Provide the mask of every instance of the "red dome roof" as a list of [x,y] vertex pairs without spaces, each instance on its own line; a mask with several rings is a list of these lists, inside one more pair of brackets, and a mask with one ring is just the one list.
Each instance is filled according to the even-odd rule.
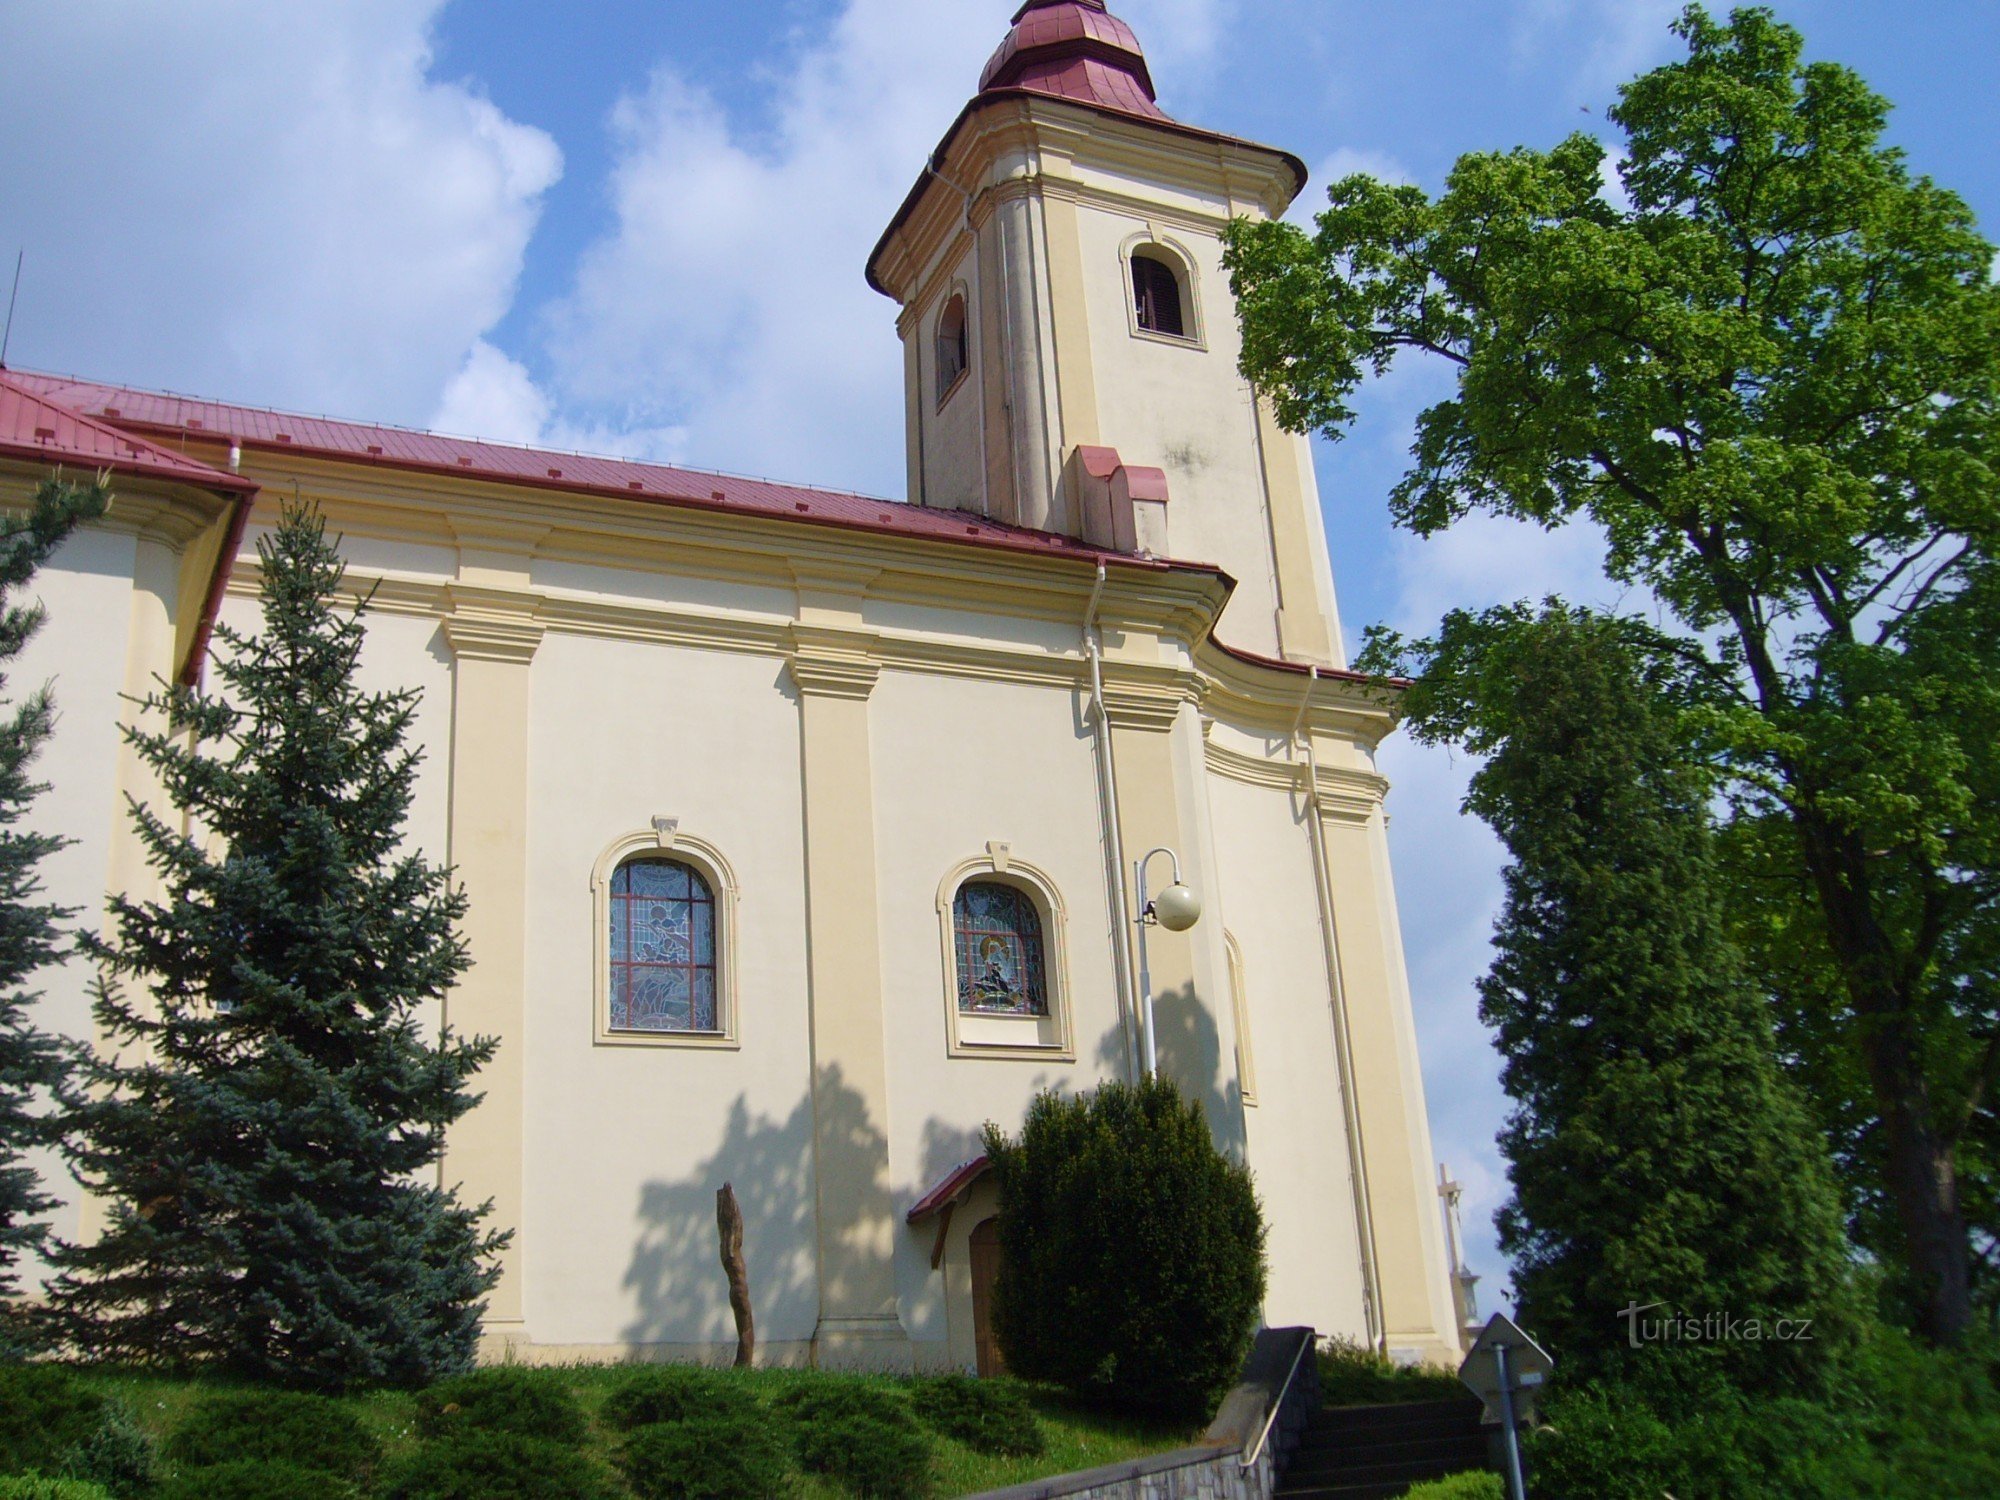
[[980,92],[1017,88],[1074,100],[1106,109],[1158,119],[1168,118],[1155,101],[1156,95],[1140,44],[1129,25],[1106,11],[1104,0],[1028,0],[1016,14],[1011,32],[987,64],[980,81]]

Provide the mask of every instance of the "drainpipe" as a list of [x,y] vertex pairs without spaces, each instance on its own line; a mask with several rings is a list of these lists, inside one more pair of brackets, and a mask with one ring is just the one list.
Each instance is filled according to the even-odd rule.
[[1138,1065],[1130,1023],[1135,1007],[1127,917],[1128,901],[1115,776],[1103,690],[1101,667],[1101,631],[1097,625],[1097,613],[1106,578],[1106,567],[1100,560],[1083,622],[1083,649],[1090,666],[1091,704],[1106,848],[1105,859],[1114,911],[1112,923],[1113,955],[1129,1079],[1138,1080]]
[[[1381,1319],[1379,1296],[1379,1265],[1360,1120],[1355,1094],[1351,1041],[1324,840],[1317,800],[1319,769],[1314,738],[1309,731],[1304,736],[1307,771],[1307,824],[1312,851],[1324,957],[1328,975],[1338,1076],[1341,1090],[1361,1270],[1365,1321],[1369,1344],[1379,1354],[1386,1354],[1386,1330]],[[1320,667],[1311,665],[1306,692],[1289,735],[1294,755],[1319,677]]]

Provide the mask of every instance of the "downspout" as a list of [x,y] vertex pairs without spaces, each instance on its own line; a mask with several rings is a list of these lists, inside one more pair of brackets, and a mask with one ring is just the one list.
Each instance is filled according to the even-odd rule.
[[[207,649],[249,521],[255,494],[254,490],[236,497],[235,508],[215,564],[188,652],[177,679],[179,686],[198,689],[202,679]],[[232,469],[239,460],[240,451],[232,446]]]
[[1115,774],[1110,742],[1108,717],[1104,705],[1101,666],[1101,631],[1097,625],[1097,613],[1107,574],[1105,564],[1100,560],[1083,622],[1083,649],[1090,666],[1091,706],[1105,837],[1105,860],[1114,911],[1112,925],[1114,963],[1129,1079],[1139,1078],[1132,1023],[1135,1006],[1127,915],[1129,910]]
[[[1304,736],[1307,771],[1307,824],[1312,851],[1324,958],[1330,983],[1330,1002],[1361,1268],[1365,1323],[1370,1346],[1379,1354],[1386,1353],[1386,1332],[1382,1321],[1379,1297],[1379,1260],[1372,1219],[1372,1196],[1369,1191],[1361,1123],[1356,1101],[1350,1034],[1323,832],[1318,805],[1319,769],[1314,738],[1309,731]],[[1308,685],[1289,737],[1295,752],[1321,671],[1317,664],[1310,666]]]

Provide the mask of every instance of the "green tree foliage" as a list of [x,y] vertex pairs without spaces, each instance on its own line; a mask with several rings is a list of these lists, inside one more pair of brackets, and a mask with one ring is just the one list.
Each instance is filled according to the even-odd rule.
[[[0,1359],[19,1352],[29,1336],[7,1304],[18,1292],[19,1257],[41,1247],[46,1229],[35,1217],[55,1206],[24,1157],[27,1149],[50,1141],[48,1121],[36,1112],[37,1095],[56,1086],[65,1074],[65,1053],[56,1039],[34,1026],[31,1013],[38,996],[22,987],[31,974],[60,955],[59,921],[71,915],[40,899],[39,861],[68,842],[58,835],[28,831],[18,826],[42,786],[31,779],[32,763],[53,729],[55,713],[50,690],[44,686],[18,701],[0,720]],[[103,513],[110,497],[102,482],[82,487],[51,478],[40,485],[29,511],[0,521],[0,667],[14,659],[45,620],[40,604],[20,602],[17,594],[78,523]]]
[[1032,1102],[1018,1141],[988,1124],[984,1142],[1000,1188],[1001,1256],[995,1291],[994,1328],[1010,1369],[1023,1378],[1054,1381],[1096,1404],[1188,1423],[1208,1419],[1241,1370],[1260,1313],[1265,1284],[1263,1222],[1248,1170],[1217,1151],[1199,1105],[1182,1097],[1170,1080],[1152,1078],[1133,1085],[1114,1082],[1074,1099],[1043,1092]]
[[[1466,806],[1492,827],[1511,853],[1491,972],[1481,981],[1482,1017],[1494,1029],[1514,1110],[1501,1137],[1514,1191],[1498,1222],[1523,1317],[1574,1375],[1629,1375],[1640,1361],[1704,1364],[1739,1389],[1810,1389],[1845,1336],[1850,1292],[1840,1208],[1823,1140],[1776,1058],[1769,1014],[1730,938],[1707,806],[1713,776],[1688,757],[1672,672],[1646,668],[1631,625],[1550,607],[1538,614],[1518,608],[1449,616],[1410,698],[1420,737],[1449,738],[1491,758],[1473,776]],[[1632,1346],[1622,1309],[1651,1303],[1650,1322],[1725,1315],[1756,1323],[1767,1337]],[[1810,1339],[1768,1336],[1807,1329]]]
[[1551,149],[1462,156],[1440,197],[1355,176],[1336,182],[1312,236],[1284,223],[1236,225],[1228,256],[1245,326],[1243,366],[1295,428],[1339,429],[1358,380],[1414,349],[1456,366],[1458,392],[1420,417],[1412,470],[1391,496],[1397,520],[1424,535],[1477,511],[1556,525],[1581,516],[1603,530],[1613,577],[1646,587],[1706,652],[1718,704],[1708,725],[1750,846],[1769,864],[1738,882],[1747,936],[1788,979],[1823,1080],[1846,1083],[1887,1238],[1872,1247],[1901,1266],[1915,1322],[1934,1340],[1961,1338],[1971,1317],[1968,1203],[1990,1204],[1989,1185],[1962,1193],[1960,1172],[1989,1170],[1992,1084],[2000,1073],[2000,638],[2000,498],[2000,293],[1968,208],[1879,144],[1888,106],[1845,67],[1801,61],[1802,37],[1761,9],[1737,10],[1723,26],[1692,5],[1676,26],[1688,56],[1628,83],[1609,117],[1621,130],[1622,203],[1604,189],[1604,147],[1580,134]]
[[416,1384],[470,1364],[497,1236],[480,1230],[482,1214],[423,1178],[441,1158],[444,1128],[477,1102],[467,1085],[493,1044],[425,1034],[420,1009],[439,1002],[468,961],[453,928],[465,905],[444,871],[400,849],[419,753],[404,745],[417,694],[363,692],[354,682],[364,634],[358,612],[335,607],[343,568],[316,512],[295,507],[261,544],[263,630],[254,636],[219,627],[221,692],[176,691],[147,701],[160,723],[127,734],[188,824],[135,804],[132,816],[166,893],[159,902],[113,899],[111,935],[83,946],[111,977],[98,988],[96,1021],[117,1048],[92,1061],[67,1102],[79,1174],[113,1206],[109,1228],[94,1244],[62,1247],[51,1293],[58,1328],[72,1344],[102,1356],[141,1361],[212,1361],[254,1377],[325,1388],[377,1382]]

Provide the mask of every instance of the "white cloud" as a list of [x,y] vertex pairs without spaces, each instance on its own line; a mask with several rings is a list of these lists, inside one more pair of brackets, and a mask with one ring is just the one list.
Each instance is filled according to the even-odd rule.
[[960,0],[914,7],[906,0],[853,0],[822,42],[800,51],[774,86],[775,115],[754,134],[739,129],[710,94],[664,63],[641,94],[621,100],[611,119],[617,150],[610,189],[616,227],[584,254],[571,292],[544,315],[557,408],[610,427],[683,426],[694,462],[894,493],[902,489],[901,356],[892,303],[867,287],[862,275],[869,250],[920,171],[927,152],[975,89],[980,66],[1005,29],[990,5]]
[[1384,182],[1401,185],[1414,183],[1415,177],[1403,163],[1391,155],[1377,151],[1340,147],[1323,159],[1311,170],[1309,184],[1283,217],[1305,229],[1311,229],[1313,218],[1327,205],[1326,193],[1332,184],[1350,175],[1365,174]]
[[1132,26],[1147,56],[1149,70],[1160,93],[1162,107],[1175,114],[1182,114],[1175,101],[1201,98],[1213,83],[1213,67],[1221,50],[1228,24],[1240,13],[1240,0],[1118,0],[1112,10]]
[[561,173],[561,155],[547,134],[512,121],[471,89],[428,79],[430,27],[443,0],[356,0],[342,5],[272,5],[259,0],[188,0],[169,6],[78,0],[52,5],[0,3],[0,143],[0,245],[27,248],[12,361],[225,397],[402,421],[421,420],[476,339],[507,311],[543,193]]

